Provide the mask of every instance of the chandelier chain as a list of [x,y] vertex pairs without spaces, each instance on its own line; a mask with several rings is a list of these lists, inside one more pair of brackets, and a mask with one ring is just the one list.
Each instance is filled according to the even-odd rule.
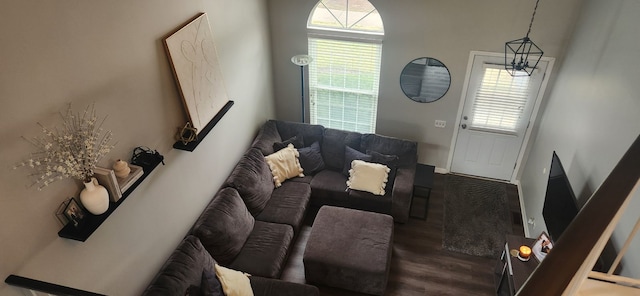
[[532,26],[535,16],[538,6],[539,0],[536,1],[536,2],[532,16],[528,29],[528,30],[526,35],[527,39],[531,31]]

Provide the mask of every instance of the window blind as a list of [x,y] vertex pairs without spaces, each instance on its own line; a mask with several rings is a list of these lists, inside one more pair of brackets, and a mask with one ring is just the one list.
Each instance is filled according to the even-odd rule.
[[313,63],[309,64],[310,118],[312,124],[320,124],[326,127],[365,133],[374,133],[376,118],[382,44],[378,43],[337,40],[308,37],[309,53],[313,58]]
[[476,128],[497,130],[507,132],[515,132],[518,127],[522,124],[520,120],[524,111],[527,102],[529,89],[529,76],[523,76],[513,77],[503,68],[494,68],[487,66],[485,68],[481,84],[476,93],[473,105],[473,114],[472,127]]

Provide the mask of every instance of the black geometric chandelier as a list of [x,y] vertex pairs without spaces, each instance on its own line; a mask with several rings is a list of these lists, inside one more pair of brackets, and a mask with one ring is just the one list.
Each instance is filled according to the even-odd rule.
[[536,0],[535,6],[527,33],[525,37],[520,39],[509,41],[505,43],[505,68],[511,76],[517,76],[526,75],[531,76],[542,57],[543,52],[529,37],[536,12],[538,6],[539,0]]

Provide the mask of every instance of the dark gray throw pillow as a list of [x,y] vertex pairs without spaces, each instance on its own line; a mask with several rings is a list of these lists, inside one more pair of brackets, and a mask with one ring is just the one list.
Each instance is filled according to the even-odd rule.
[[197,286],[193,285],[190,285],[186,291],[184,295],[187,296],[201,296],[202,294],[201,288]]
[[342,173],[346,176],[349,176],[349,170],[351,169],[351,165],[353,160],[363,160],[361,161],[371,162],[372,156],[361,152],[346,145],[345,150],[345,160],[343,169]]
[[203,270],[200,287],[195,285],[190,285],[186,292],[184,296],[224,296],[222,286],[218,278],[216,276],[212,266],[211,270],[206,268]]
[[294,136],[282,142],[276,142],[273,144],[273,148],[274,152],[276,152],[288,146],[288,144],[293,144],[295,148],[299,149],[304,147],[304,140],[303,136],[301,134]]
[[215,273],[215,271],[207,269],[204,269],[203,271],[201,283],[201,296],[225,296],[220,282]]
[[306,175],[312,175],[321,170],[324,169],[325,165],[321,153],[320,146],[318,142],[314,142],[311,146],[298,149],[299,155],[299,161],[304,171],[302,172]]
[[399,163],[399,157],[395,155],[388,155],[384,154],[371,150],[367,150],[367,154],[372,155],[372,162],[381,164],[385,165],[389,167],[390,171],[388,175],[388,180],[385,188],[388,192],[388,190],[392,190],[397,170]]

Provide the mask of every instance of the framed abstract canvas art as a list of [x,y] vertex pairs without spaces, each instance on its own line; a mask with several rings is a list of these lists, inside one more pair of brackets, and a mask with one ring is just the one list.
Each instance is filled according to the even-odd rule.
[[208,18],[206,13],[202,13],[190,22],[165,39],[165,45],[187,114],[192,127],[199,133],[227,103],[228,99],[223,78],[221,73],[214,41]]

